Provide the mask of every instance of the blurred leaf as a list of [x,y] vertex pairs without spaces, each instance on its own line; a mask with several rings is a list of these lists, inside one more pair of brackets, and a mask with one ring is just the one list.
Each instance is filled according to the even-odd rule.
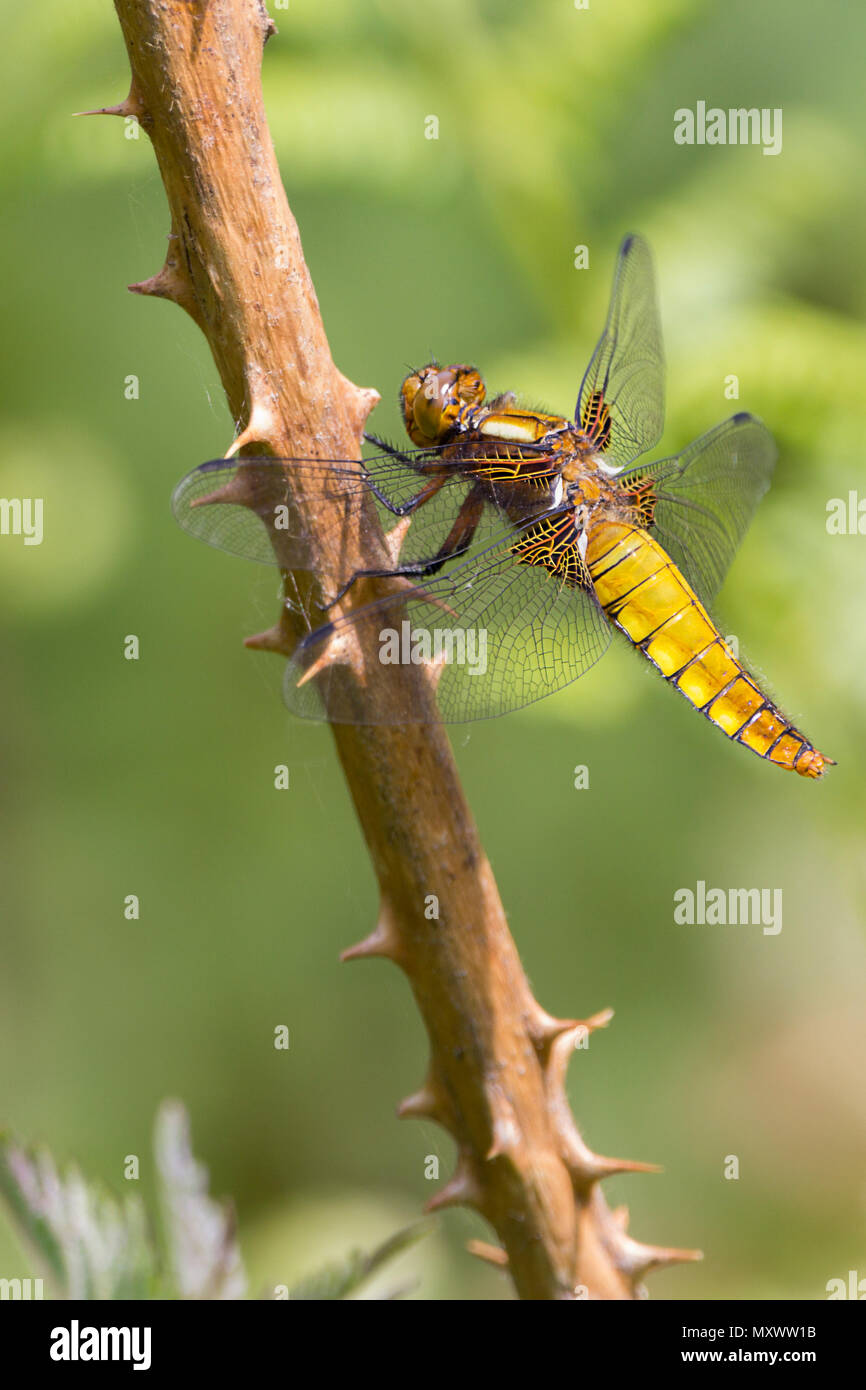
[[[338,1300],[347,1298],[354,1293],[371,1277],[430,1232],[432,1228],[428,1223],[420,1222],[395,1233],[370,1253],[358,1250],[352,1251],[343,1262],[332,1264],[294,1286],[289,1294],[290,1300]],[[386,1296],[391,1299],[400,1297],[407,1290],[403,1286]]]
[[7,1136],[0,1136],[0,1192],[23,1239],[49,1274],[62,1298],[111,1300],[165,1297],[218,1300],[243,1298],[246,1280],[236,1239],[233,1208],[209,1198],[207,1169],[196,1161],[191,1151],[189,1117],[179,1101],[164,1102],[157,1116],[155,1145],[168,1258],[162,1259],[152,1236],[143,1204],[136,1195],[117,1200],[97,1184],[87,1183],[71,1164],[63,1175],[47,1150],[30,1150]]
[[26,1149],[8,1136],[0,1137],[0,1191],[22,1236],[52,1278],[61,1297],[72,1299],[138,1299],[152,1297],[155,1283],[155,1254],[149,1239],[143,1204],[133,1195],[118,1201],[95,1184],[87,1184],[73,1166],[61,1176],[50,1153]]
[[218,1300],[241,1299],[246,1291],[246,1279],[237,1242],[234,1210],[230,1203],[219,1203],[208,1196],[208,1170],[194,1158],[191,1147],[189,1116],[178,1101],[165,1101],[158,1112],[155,1134],[155,1155],[161,1183],[161,1198],[172,1277],[181,1298]]

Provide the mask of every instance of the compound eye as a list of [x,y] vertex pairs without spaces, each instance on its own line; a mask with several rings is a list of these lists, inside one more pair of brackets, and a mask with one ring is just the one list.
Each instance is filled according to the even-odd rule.
[[431,372],[425,377],[416,393],[413,405],[413,413],[416,426],[425,437],[432,440],[438,437],[442,428],[442,415],[447,403],[447,395],[442,378],[449,374],[437,372]]

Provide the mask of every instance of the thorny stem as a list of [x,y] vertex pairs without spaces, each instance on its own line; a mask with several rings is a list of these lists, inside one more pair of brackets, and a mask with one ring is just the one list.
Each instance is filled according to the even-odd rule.
[[[692,1254],[640,1245],[625,1234],[625,1211],[611,1213],[597,1184],[603,1176],[647,1166],[599,1157],[588,1151],[575,1126],[565,1097],[564,1074],[580,1028],[605,1024],[609,1013],[579,1024],[550,1017],[532,997],[443,730],[434,723],[409,727],[336,726],[332,733],[380,885],[381,905],[376,929],[344,957],[388,956],[408,977],[430,1039],[430,1068],[423,1086],[399,1106],[401,1115],[432,1117],[449,1129],[459,1149],[455,1175],[428,1205],[471,1204],[490,1222],[502,1245],[473,1244],[473,1253],[507,1266],[521,1299],[633,1298],[645,1270]],[[378,396],[345,380],[332,361],[316,298],[269,137],[260,84],[262,45],[276,31],[260,0],[114,0],[133,69],[129,97],[106,114],[135,115],[153,143],[172,216],[169,250],[161,271],[132,290],[176,301],[194,318],[210,344],[234,419],[243,426],[234,448],[283,455],[359,458],[361,430]],[[387,544],[360,547],[358,525],[339,558],[323,542],[332,501],[310,495],[310,484],[293,477],[294,500],[314,544],[314,576],[291,576],[313,606],[349,572],[387,563]],[[360,701],[373,709],[396,697],[381,673],[356,653],[352,660]],[[291,610],[285,609],[275,627],[249,644],[276,651],[290,651],[298,635]],[[429,671],[408,666],[403,694],[423,710],[433,697]],[[425,918],[425,898],[438,896],[439,920]]]

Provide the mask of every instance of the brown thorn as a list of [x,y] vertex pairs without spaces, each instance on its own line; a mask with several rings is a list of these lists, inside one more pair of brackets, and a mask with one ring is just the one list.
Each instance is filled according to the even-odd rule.
[[252,650],[272,652],[290,658],[294,650],[294,643],[285,633],[279,621],[272,627],[257,634],[252,635],[244,639],[244,646]]
[[395,930],[391,913],[383,903],[375,929],[366,938],[343,951],[339,959],[344,962],[362,958],[385,957],[399,963],[400,953],[399,939]]
[[627,1173],[636,1173],[657,1174],[664,1171],[662,1165],[634,1160],[629,1160],[593,1155],[594,1162],[591,1176],[595,1180]]
[[345,637],[338,635],[334,635],[328,639],[321,654],[310,666],[297,681],[297,688],[300,688],[333,664],[344,664],[348,659],[348,646]]
[[145,113],[135,88],[134,80],[127,96],[123,101],[115,105],[72,113],[75,116],[106,115],[125,117],[136,116],[140,121]]
[[502,1268],[507,1267],[509,1262],[507,1252],[499,1247],[480,1240],[472,1239],[465,1244],[467,1252],[479,1259],[496,1267]]
[[236,437],[225,456],[226,460],[232,458],[243,448],[253,443],[262,444],[267,444],[276,427],[275,419],[269,407],[260,401],[254,401],[246,426]]
[[614,1255],[618,1267],[636,1283],[652,1270],[686,1262],[697,1262],[703,1259],[703,1251],[645,1245],[622,1233],[614,1243]]
[[178,272],[174,264],[166,263],[156,274],[140,282],[136,282],[128,286],[129,291],[140,295],[168,299],[184,308],[194,316],[195,312],[195,301],[188,282]]
[[547,1043],[551,1042],[562,1033],[575,1027],[579,1020],[573,1019],[560,1019],[550,1014],[539,1005],[528,1021],[531,1034],[537,1043]]
[[429,1083],[425,1083],[419,1090],[404,1098],[399,1104],[396,1112],[399,1118],[420,1118],[440,1120],[440,1114],[441,1110],[439,1098]]
[[588,1019],[573,1022],[569,1027],[562,1028],[549,1042],[546,1065],[546,1074],[548,1087],[559,1089],[563,1086],[567,1069],[573,1055],[578,1050],[578,1044],[595,1030],[607,1026],[613,1014],[613,1010],[604,1010]]
[[610,1007],[606,1007],[582,1021],[582,1025],[590,1031],[607,1027],[614,1017],[614,1010]]
[[439,656],[424,663],[427,669],[431,685],[434,692],[436,691],[447,663],[447,654],[443,651]]
[[432,595],[422,587],[412,582],[406,575],[394,576],[393,582],[410,595],[421,599],[441,609],[456,619],[459,619],[459,614],[442,600]]
[[430,1213],[452,1206],[466,1205],[478,1208],[480,1204],[480,1191],[465,1161],[461,1157],[452,1177],[425,1205],[424,1210]]
[[249,505],[250,495],[245,479],[241,473],[235,473],[230,479],[211,493],[195,499],[190,504],[191,509],[216,504]]
[[386,534],[384,538],[389,557],[393,566],[398,564],[401,551],[413,518],[411,514],[402,517]]
[[95,108],[71,113],[73,117],[102,115],[123,116],[137,114],[129,109],[127,101],[123,102],[111,107]]
[[597,1161],[601,1177],[607,1177],[630,1173],[643,1174],[659,1174],[665,1171],[663,1166],[656,1163],[605,1157],[600,1156]]
[[563,1146],[563,1158],[571,1174],[576,1187],[583,1188],[609,1177],[627,1173],[657,1173],[663,1170],[657,1165],[634,1160],[627,1160],[598,1155],[591,1151],[579,1134],[569,1111],[559,1116],[559,1131]]
[[538,1042],[550,1044],[563,1034],[581,1027],[591,1032],[608,1026],[614,1016],[614,1010],[608,1007],[597,1012],[585,1020],[571,1019],[559,1019],[538,1006],[529,1022],[533,1036]]

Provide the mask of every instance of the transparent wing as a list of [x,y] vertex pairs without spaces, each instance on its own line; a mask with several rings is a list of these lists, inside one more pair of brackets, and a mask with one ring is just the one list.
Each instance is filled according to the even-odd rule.
[[[397,508],[423,487],[424,477],[405,463],[387,454],[368,459],[362,466],[355,461],[268,457],[214,460],[200,465],[180,481],[172,496],[172,510],[180,526],[192,536],[229,553],[268,565],[277,563],[268,528],[273,525],[280,540],[280,561],[289,567],[304,568],[311,562],[307,538],[291,499],[291,477],[301,475],[324,499],[344,499],[351,504],[361,493],[370,493],[372,480]],[[428,458],[431,451],[417,451],[405,457]],[[383,505],[382,513],[395,520]]]
[[653,463],[618,480],[623,489],[635,489],[635,496],[642,498],[650,528],[705,604],[714,600],[759,502],[769,487],[777,452],[773,437],[762,421],[747,413],[738,413],[689,445],[680,455]]
[[173,513],[184,530],[218,549],[266,564],[277,564],[270,527],[279,544],[279,563],[287,568],[308,569],[314,560],[305,529],[292,500],[292,478],[312,489],[315,497],[329,502],[327,517],[317,520],[318,543],[340,554],[345,547],[348,527],[359,525],[357,500],[364,493],[375,501],[378,524],[387,531],[399,522],[401,510],[437,479],[442,484],[412,514],[412,521],[401,551],[402,564],[434,558],[451,531],[465,497],[478,474],[485,475],[484,500],[493,511],[514,508],[519,494],[521,513],[534,515],[550,505],[551,490],[543,480],[549,457],[541,452],[525,461],[527,469],[539,471],[539,486],[529,488],[517,478],[495,478],[493,469],[503,461],[492,451],[488,461],[476,443],[469,458],[452,458],[443,472],[438,451],[411,451],[402,455],[410,464],[387,454],[365,459],[362,465],[341,460],[266,457],[211,461],[194,469],[176,488],[172,500]]
[[[449,572],[362,607],[311,634],[302,643],[287,667],[283,691],[288,708],[303,718],[327,718],[336,723],[420,723],[431,719],[455,723],[495,716],[544,698],[581,676],[604,654],[612,633],[592,593],[539,566],[517,563],[514,546],[529,526],[501,532],[471,559],[458,564]],[[435,699],[422,710],[408,706],[404,667],[429,660],[439,668]],[[376,709],[362,708],[353,667],[363,667],[362,681],[379,692]],[[320,659],[331,655],[336,659],[325,664]]]
[[616,466],[623,467],[658,444],[664,425],[664,356],[652,258],[647,242],[634,234],[624,240],[620,249],[607,321],[582,382],[576,410],[576,422],[594,439],[599,450]]

